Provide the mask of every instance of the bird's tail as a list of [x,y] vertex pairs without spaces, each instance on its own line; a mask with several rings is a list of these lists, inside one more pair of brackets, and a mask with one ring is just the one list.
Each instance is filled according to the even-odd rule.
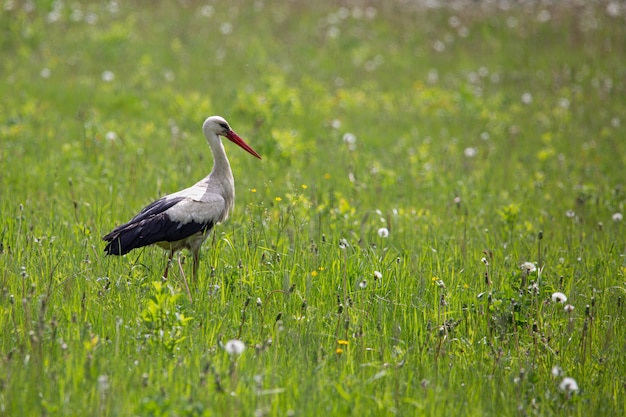
[[134,249],[149,245],[154,242],[147,241],[142,237],[141,228],[133,227],[124,227],[122,226],[117,228],[102,238],[103,240],[108,242],[104,249],[105,253],[108,255],[115,255],[119,256],[124,255]]

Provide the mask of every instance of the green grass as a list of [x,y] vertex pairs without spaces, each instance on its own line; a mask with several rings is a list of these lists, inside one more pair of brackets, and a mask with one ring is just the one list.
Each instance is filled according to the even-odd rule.
[[[5,2],[0,17],[0,187],[0,415],[197,416],[228,415],[573,415],[622,415],[626,408],[626,260],[626,234],[624,229],[626,153],[626,10],[621,2],[579,6],[512,5],[504,10],[473,5],[460,10],[428,9],[401,2],[346,2],[342,9],[334,1],[248,2],[118,2]],[[199,281],[192,285],[193,303],[188,302],[178,269],[166,284],[158,284],[167,256],[157,248],[140,249],[122,258],[104,257],[101,236],[155,198],[189,185],[209,172],[212,161],[200,128],[206,116],[219,113],[264,157],[261,162],[226,143],[237,184],[236,212],[213,232],[202,249]],[[241,339],[247,347],[240,356],[228,355],[223,346],[231,339]],[[579,389],[572,393],[559,387],[565,377],[575,378]],[[551,300],[555,291],[568,296],[564,305]],[[522,263],[533,262],[539,269],[525,272]]]

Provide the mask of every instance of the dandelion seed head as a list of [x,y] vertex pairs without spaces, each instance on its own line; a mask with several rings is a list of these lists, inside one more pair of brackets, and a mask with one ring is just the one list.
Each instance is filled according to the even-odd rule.
[[111,82],[115,79],[115,75],[112,71],[108,70],[107,70],[103,72],[101,76],[102,81],[107,82]]
[[623,216],[621,212],[617,212],[612,215],[612,220],[615,222],[621,222],[623,220]]
[[557,365],[556,365],[552,367],[551,374],[555,377],[559,377],[563,375],[563,371],[561,367]]
[[575,217],[576,214],[575,213],[573,210],[567,210],[566,213],[565,213],[568,218],[572,218]]
[[528,290],[532,293],[536,295],[538,295],[540,291],[539,286],[537,282],[533,282],[530,286],[529,284]]
[[382,273],[379,271],[374,271],[373,275],[375,280],[382,279]]
[[551,16],[552,18],[550,11],[546,9],[542,9],[537,16],[537,20],[542,23],[545,23],[551,20]]
[[352,151],[356,149],[356,145],[357,139],[356,135],[353,134],[348,132],[344,134],[342,139],[344,143],[348,146],[348,149]]
[[465,157],[470,158],[471,158],[475,157],[478,153],[478,152],[477,148],[471,147],[467,147],[469,148],[465,148],[464,153]]
[[528,273],[531,273],[536,271],[536,266],[534,263],[530,262],[527,261],[527,262],[522,263],[520,267],[522,270]]
[[620,6],[619,2],[615,1],[612,1],[607,4],[606,9],[607,14],[612,17],[618,17],[620,14]]
[[245,344],[241,341],[236,339],[232,339],[227,342],[224,346],[225,351],[229,354],[233,356],[237,356],[242,354],[245,349]]
[[528,92],[526,92],[522,94],[521,99],[522,103],[527,104],[528,104],[532,103],[533,99],[532,94]]
[[227,35],[231,34],[233,30],[233,26],[232,24],[228,22],[224,22],[220,27],[220,31],[223,35]]
[[339,242],[339,247],[342,249],[344,249],[348,247],[349,245],[348,241],[344,238],[341,238]]
[[109,389],[110,385],[109,378],[107,375],[101,375],[97,378],[98,390],[102,393],[106,392]]
[[389,235],[389,231],[387,228],[383,227],[381,228],[379,228],[377,232],[378,236],[382,238],[387,238]]
[[572,313],[573,312],[575,308],[574,306],[570,304],[566,304],[564,307],[564,311],[568,313]]
[[204,5],[200,10],[200,14],[204,17],[212,17],[215,11],[213,6],[209,5]]
[[565,392],[568,393],[574,393],[579,391],[579,388],[577,383],[575,379],[570,377],[564,377],[562,381],[559,385],[560,390]]
[[360,280],[359,285],[358,283],[360,289],[365,289],[367,286],[367,282],[365,279],[361,281]]
[[566,295],[561,292],[554,292],[551,297],[553,302],[556,303],[564,303],[568,300],[567,299]]

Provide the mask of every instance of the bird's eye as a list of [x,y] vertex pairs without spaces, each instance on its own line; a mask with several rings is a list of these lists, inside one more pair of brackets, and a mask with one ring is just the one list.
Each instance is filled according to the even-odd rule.
[[229,131],[230,129],[227,123],[224,122],[220,122],[219,124],[221,128],[225,129],[223,130]]

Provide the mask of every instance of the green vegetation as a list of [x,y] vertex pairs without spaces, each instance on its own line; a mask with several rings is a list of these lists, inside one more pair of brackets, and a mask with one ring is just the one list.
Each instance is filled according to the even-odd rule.
[[[501,2],[470,2],[459,8],[425,8],[417,2],[306,1],[108,2],[3,0],[0,23],[0,415],[5,416],[422,415],[484,416],[623,415],[626,409],[626,236],[623,218],[626,201],[626,8],[623,2]],[[164,284],[160,281],[167,254],[157,248],[140,249],[122,258],[104,256],[101,236],[158,196],[186,187],[209,172],[212,162],[200,128],[206,116],[222,114],[235,130],[263,156],[262,162],[226,143],[237,186],[237,207],[230,219],[215,229],[202,250],[200,272],[189,303],[178,267]]]

